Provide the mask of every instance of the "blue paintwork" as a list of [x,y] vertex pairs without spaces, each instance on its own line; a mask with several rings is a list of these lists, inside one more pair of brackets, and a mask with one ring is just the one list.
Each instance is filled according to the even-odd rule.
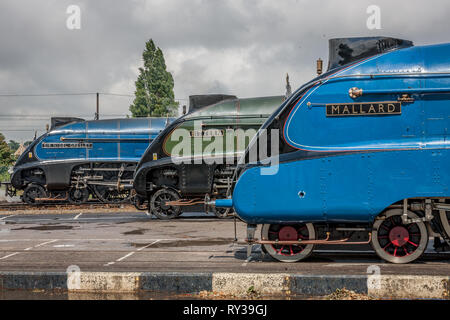
[[227,208],[231,208],[233,207],[233,203],[232,199],[218,199],[216,200],[215,201],[215,205],[218,207]]
[[[435,197],[449,196],[450,175],[446,174],[442,166],[450,162],[450,150],[421,150],[419,151],[396,151],[345,155],[300,161],[281,163],[277,175],[261,175],[259,166],[246,170],[239,179],[233,194],[233,202],[235,210],[243,220],[253,223],[268,223],[304,221],[342,221],[365,222],[370,221],[386,207],[405,198],[418,197]],[[303,199],[298,195],[303,191]]]
[[[130,119],[116,119],[78,122],[59,127],[44,135],[34,148],[34,153],[39,161],[70,160],[107,161],[111,161],[138,162],[145,151],[149,144],[174,118],[132,118]],[[43,143],[73,143],[81,142],[92,143],[92,148],[43,148]]]
[[[295,148],[310,151],[339,151],[399,149],[420,148],[433,138],[420,133],[421,124],[423,120],[441,117],[446,107],[444,102],[448,102],[448,94],[433,95],[430,99],[418,99],[414,102],[403,106],[403,112],[402,116],[366,117],[325,118],[324,109],[326,103],[338,103],[396,101],[399,94],[394,94],[389,91],[395,88],[397,92],[404,90],[420,88],[428,89],[445,87],[449,91],[450,83],[450,75],[417,75],[413,77],[407,74],[403,76],[394,74],[399,72],[416,73],[450,72],[450,45],[436,45],[423,47],[413,47],[392,52],[373,57],[342,70],[332,76],[314,85],[304,93],[292,110],[283,129],[283,133],[287,143]],[[386,94],[366,95],[356,99],[349,98],[348,90],[352,87],[362,88],[365,90],[386,90]],[[369,77],[358,77],[357,74],[378,74],[381,73],[393,73],[393,75],[377,77],[373,80]],[[337,78],[332,77],[354,75],[353,77]],[[446,56],[442,56],[442,51],[448,52]],[[433,141],[429,146],[437,147]],[[446,140],[442,140],[443,146],[447,144]],[[318,126],[327,130],[317,130]],[[306,106],[309,101],[313,106]],[[382,129],[383,135],[377,134]]]
[[[282,128],[282,137],[288,145],[298,150],[289,160],[283,155],[276,175],[261,175],[261,166],[256,164],[250,166],[241,174],[233,192],[233,205],[239,216],[248,223],[268,223],[310,221],[370,222],[389,205],[406,198],[419,197],[449,197],[450,176],[449,172],[450,154],[449,143],[450,113],[450,44],[408,48],[377,55],[330,73],[303,86],[292,97],[293,106]],[[402,103],[402,115],[326,117],[325,104],[365,102],[397,101],[401,93],[409,92],[415,100],[411,103]],[[351,87],[362,88],[366,93],[354,100],[348,95]],[[276,115],[275,113],[262,128],[267,127]],[[276,113],[281,114],[285,108],[281,107]],[[306,153],[311,156],[301,158]]]

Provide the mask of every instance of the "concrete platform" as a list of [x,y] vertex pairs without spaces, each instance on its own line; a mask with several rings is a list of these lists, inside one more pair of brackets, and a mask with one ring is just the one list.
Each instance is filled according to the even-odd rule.
[[[380,260],[368,247],[336,252],[322,249],[306,261],[290,264],[281,263],[261,254],[259,248],[255,245],[250,262],[246,257],[246,246],[242,243],[234,243],[234,220],[220,220],[211,215],[195,213],[183,214],[179,219],[168,221],[153,219],[145,213],[77,213],[72,214],[18,215],[0,215],[0,287],[4,289],[30,288],[35,289],[44,288],[74,289],[67,285],[68,276],[74,272],[80,276],[85,290],[156,290],[182,292],[186,291],[217,290],[227,292],[247,290],[251,287],[256,288],[267,294],[327,294],[338,288],[353,289],[358,292],[369,292],[374,275],[386,292],[377,291],[380,296],[402,296],[400,292],[407,292],[412,297],[419,297],[413,287],[420,287],[421,297],[442,298],[448,294],[450,269],[450,254],[437,254],[430,248],[423,258],[414,263],[406,265],[393,265]],[[242,240],[245,236],[245,224],[238,222],[237,227],[238,238]]]
[[262,273],[181,273],[159,272],[150,273],[102,272],[80,272],[76,271],[67,273],[52,272],[32,273],[10,272],[0,272],[0,293],[6,290],[37,291],[35,290],[81,293],[132,293],[137,294],[147,292],[164,295],[171,294],[193,294],[204,292],[220,293],[221,296],[248,297],[249,292],[256,294],[260,297],[319,296],[328,295],[339,289],[345,288],[361,294],[366,294],[373,298],[389,299],[393,298],[422,299],[449,299],[449,293],[450,277],[444,276],[362,276],[330,275],[314,276],[279,273],[272,274]]

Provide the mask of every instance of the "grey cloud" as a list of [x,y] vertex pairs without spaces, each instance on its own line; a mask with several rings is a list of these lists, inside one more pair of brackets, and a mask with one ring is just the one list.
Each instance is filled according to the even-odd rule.
[[[175,81],[175,96],[185,100],[191,94],[223,92],[243,97],[284,94],[285,76],[289,71],[293,89],[315,76],[314,63],[319,56],[326,61],[328,39],[334,37],[386,35],[407,38],[419,44],[448,42],[450,3],[445,0],[432,0],[425,2],[421,0],[377,0],[345,1],[325,0],[310,1],[302,0],[225,0],[221,1],[203,0],[114,0],[2,0],[0,4],[0,93],[112,92],[132,94],[144,44],[151,37],[164,51],[168,68],[173,74]],[[27,132],[5,131],[20,128],[44,128],[48,120],[6,121],[2,114],[28,114],[81,116],[92,117],[95,105],[95,96],[49,97],[0,98],[0,132],[4,131],[8,139],[26,139],[33,133]],[[126,115],[132,97],[101,96],[101,113],[108,115]],[[71,31],[66,28],[66,7],[72,4],[80,5],[82,14],[82,30]],[[381,7],[382,30],[367,30],[366,25],[366,7],[372,3]]]

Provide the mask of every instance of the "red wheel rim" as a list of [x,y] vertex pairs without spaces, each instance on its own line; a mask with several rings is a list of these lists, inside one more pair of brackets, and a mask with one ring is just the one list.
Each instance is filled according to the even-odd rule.
[[385,220],[380,226],[377,237],[381,247],[386,253],[395,257],[404,257],[410,255],[416,251],[419,245],[421,238],[420,230],[417,224],[414,223],[406,225],[403,224],[400,216],[392,216]]
[[[309,239],[309,233],[306,224],[287,225],[271,225],[269,232],[269,240],[276,241],[290,241],[305,240]],[[272,245],[273,249],[279,254],[285,256],[292,256],[296,255],[300,253],[305,249],[306,245]]]

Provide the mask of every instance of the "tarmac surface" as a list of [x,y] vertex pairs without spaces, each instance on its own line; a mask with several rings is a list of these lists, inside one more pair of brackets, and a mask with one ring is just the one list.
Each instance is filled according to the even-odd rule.
[[259,246],[255,246],[250,261],[247,260],[246,251],[247,247],[242,241],[245,237],[246,225],[238,220],[237,227],[238,243],[234,243],[234,219],[221,220],[211,214],[193,213],[185,213],[177,219],[169,221],[156,220],[144,212],[79,213],[75,212],[68,214],[8,214],[0,215],[0,272],[65,272],[71,266],[77,266],[81,271],[110,272],[191,272],[294,273],[300,275],[368,275],[368,267],[375,265],[379,267],[382,275],[450,275],[450,253],[435,253],[430,242],[428,251],[421,259],[411,264],[397,265],[387,263],[379,259],[371,250],[370,246],[358,247],[357,251],[342,247],[331,250],[319,250],[307,260],[296,263],[281,263],[261,254]]

